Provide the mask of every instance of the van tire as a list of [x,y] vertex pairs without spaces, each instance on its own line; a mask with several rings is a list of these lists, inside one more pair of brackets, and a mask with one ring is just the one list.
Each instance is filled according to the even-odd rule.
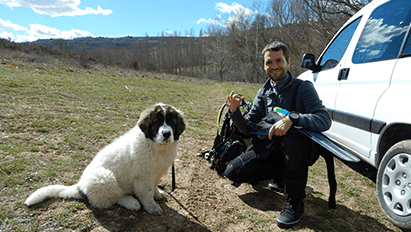
[[377,190],[379,203],[384,213],[388,218],[391,221],[397,226],[406,230],[411,230],[411,140],[405,140],[397,143],[388,150],[384,156],[379,166],[377,174]]

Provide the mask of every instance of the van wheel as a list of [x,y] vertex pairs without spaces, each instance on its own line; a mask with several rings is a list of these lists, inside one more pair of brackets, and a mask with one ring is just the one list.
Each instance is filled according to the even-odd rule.
[[385,214],[394,224],[403,229],[411,229],[411,140],[406,140],[398,143],[391,147],[384,156],[379,166],[377,176],[377,190],[379,203]]

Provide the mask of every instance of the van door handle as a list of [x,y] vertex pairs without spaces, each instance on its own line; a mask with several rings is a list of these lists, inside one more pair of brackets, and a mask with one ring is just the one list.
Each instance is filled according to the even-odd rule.
[[340,81],[343,80],[347,80],[348,78],[349,70],[351,69],[347,68],[342,68],[344,69],[340,69],[338,76],[338,80]]

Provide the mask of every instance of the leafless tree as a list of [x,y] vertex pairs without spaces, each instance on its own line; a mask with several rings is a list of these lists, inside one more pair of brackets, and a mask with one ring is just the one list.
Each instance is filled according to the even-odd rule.
[[232,47],[230,42],[230,38],[226,29],[224,26],[214,24],[209,26],[207,32],[208,36],[207,41],[208,46],[207,47],[207,52],[209,60],[208,61],[210,67],[217,72],[219,77],[221,81],[225,81],[225,76],[231,69],[233,62],[239,62],[236,60],[234,60],[235,54],[232,50]]
[[369,3],[373,1],[371,0],[303,0],[304,3],[308,6],[309,6],[312,11],[315,12],[328,15],[343,15],[346,17],[350,17]]
[[[312,29],[315,34],[318,38],[318,43],[314,45],[321,44],[323,48],[335,34],[345,21],[373,0],[305,0],[301,0],[304,4],[309,10],[310,14],[310,18],[308,28]],[[314,51],[314,53],[319,53],[319,51]],[[312,47],[313,50],[317,50],[316,49]]]

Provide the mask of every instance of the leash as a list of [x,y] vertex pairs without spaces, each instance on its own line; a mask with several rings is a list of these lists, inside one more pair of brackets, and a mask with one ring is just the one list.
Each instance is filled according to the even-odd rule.
[[157,186],[161,189],[166,192],[178,203],[180,207],[184,210],[200,224],[204,226],[205,226],[198,218],[197,216],[196,216],[188,209],[177,199],[171,194],[175,189],[176,188],[175,179],[175,167],[173,162],[172,169],[172,190],[170,190],[162,186]]
[[165,192],[169,194],[170,194],[174,191],[176,187],[175,178],[175,168],[174,163],[173,161],[172,168],[172,189],[170,190],[164,187],[159,185],[158,187]]
[[191,212],[177,199],[171,194],[175,189],[176,188],[175,179],[175,167],[173,162],[172,169],[172,190],[170,190],[162,186],[158,186],[159,188],[169,194],[180,206],[181,207],[191,216],[200,224],[204,226],[204,224],[200,221],[199,220],[197,216],[196,216]]

